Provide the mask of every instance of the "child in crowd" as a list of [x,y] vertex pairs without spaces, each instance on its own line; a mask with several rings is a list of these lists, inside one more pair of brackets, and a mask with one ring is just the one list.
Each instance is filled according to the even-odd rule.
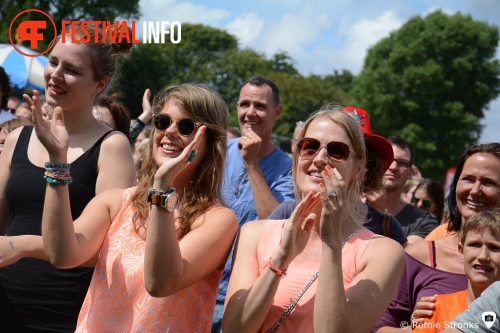
[[424,322],[416,326],[413,332],[420,333],[429,333],[440,332],[442,329],[450,327],[451,321],[459,314],[466,310],[471,302],[478,298],[485,289],[495,282],[500,280],[500,208],[494,208],[494,209],[483,211],[469,218],[466,222],[464,226],[459,249],[464,265],[464,269],[468,279],[468,289],[450,294],[445,294],[436,296],[435,305],[435,310],[432,317],[424,319]]

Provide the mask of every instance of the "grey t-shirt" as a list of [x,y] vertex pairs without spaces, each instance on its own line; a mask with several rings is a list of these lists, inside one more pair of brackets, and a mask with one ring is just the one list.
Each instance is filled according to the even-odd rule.
[[438,226],[438,222],[436,217],[432,214],[428,212],[422,210],[410,204],[406,204],[406,205],[395,217],[401,225],[406,237],[412,235],[416,235],[425,238],[432,230]]
[[[468,309],[458,316],[452,321],[451,326],[465,333],[485,333],[500,332],[500,280],[491,285],[482,293],[480,297],[470,304]],[[489,314],[485,312],[492,312],[496,315]],[[493,321],[489,321],[492,319],[496,319]],[[487,322],[490,327],[488,329]]]

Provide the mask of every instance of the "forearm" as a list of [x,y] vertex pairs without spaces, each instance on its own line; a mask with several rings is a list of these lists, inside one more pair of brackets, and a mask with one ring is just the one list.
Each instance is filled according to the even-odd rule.
[[408,333],[412,331],[410,322],[407,326],[408,327],[403,328],[386,326],[380,328],[377,332],[378,333]]
[[182,279],[184,270],[184,263],[180,249],[175,226],[174,213],[166,210],[156,205],[151,205],[149,220],[147,228],[146,246],[144,264],[144,277],[146,289],[151,296],[156,297],[164,297],[179,291],[178,282]]
[[13,236],[7,237],[9,247],[13,250],[18,250],[21,254],[21,258],[28,257],[49,261],[45,251],[43,241],[41,236],[33,235],[22,235],[20,236]]
[[272,304],[281,279],[281,278],[268,268],[266,268],[251,287],[247,291],[243,292],[236,291],[230,298],[227,298],[223,320],[223,331],[232,332],[257,332],[262,325],[268,314],[270,308]]
[[276,200],[269,187],[260,168],[258,164],[245,164],[248,175],[251,188],[257,213],[260,219],[264,219],[268,217],[280,203]]
[[43,244],[47,257],[53,266],[59,268],[71,268],[80,264],[78,259],[80,254],[78,243],[75,233],[70,207],[69,193],[67,185],[47,185],[42,222],[42,232]]
[[341,245],[337,244],[332,246],[323,242],[320,267],[320,271],[316,293],[314,307],[314,326],[315,332],[355,332],[355,329],[351,313],[347,303],[343,282],[342,268]]

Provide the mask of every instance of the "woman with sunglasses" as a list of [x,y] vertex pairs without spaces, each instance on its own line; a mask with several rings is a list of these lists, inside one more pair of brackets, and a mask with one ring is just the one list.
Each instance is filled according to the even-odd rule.
[[65,153],[68,143],[62,112],[56,108],[56,126],[51,127],[37,114],[35,121],[38,136],[49,152],[49,162],[46,166],[47,188],[42,225],[42,235],[47,254],[52,264],[59,268],[75,267],[87,262],[96,262],[95,272],[78,319],[77,332],[209,332],[221,274],[237,230],[237,219],[233,212],[222,205],[221,192],[222,171],[226,150],[227,106],[220,96],[202,85],[183,84],[167,88],[158,98],[154,106],[153,127],[143,164],[138,174],[139,182],[134,188],[109,190],[95,197],[75,222],[69,212],[67,179],[72,177]]
[[364,181],[366,159],[363,133],[355,120],[337,105],[329,105],[312,115],[306,122],[300,135],[292,169],[295,195],[300,202],[288,220],[263,220],[251,222],[242,227],[236,247],[234,263],[228,289],[223,320],[223,332],[370,332],[390,301],[404,264],[404,253],[401,246],[393,240],[376,235],[363,227],[364,219],[359,210],[361,203],[359,199],[360,185]]
[[442,222],[444,207],[444,189],[442,185],[434,179],[427,178],[420,180],[412,194],[411,204],[417,207],[422,210],[429,212],[435,215],[438,221]]

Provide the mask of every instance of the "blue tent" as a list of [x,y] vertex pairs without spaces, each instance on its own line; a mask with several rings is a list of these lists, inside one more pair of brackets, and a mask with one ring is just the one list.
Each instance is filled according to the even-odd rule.
[[[39,90],[41,92],[45,92],[45,86],[43,74],[44,68],[48,61],[46,56],[29,57],[19,53],[11,44],[0,44],[0,66],[4,68],[6,72],[10,77],[11,85],[12,88],[24,91],[28,88]],[[36,54],[36,52],[19,45],[15,45],[23,52],[29,54]]]

